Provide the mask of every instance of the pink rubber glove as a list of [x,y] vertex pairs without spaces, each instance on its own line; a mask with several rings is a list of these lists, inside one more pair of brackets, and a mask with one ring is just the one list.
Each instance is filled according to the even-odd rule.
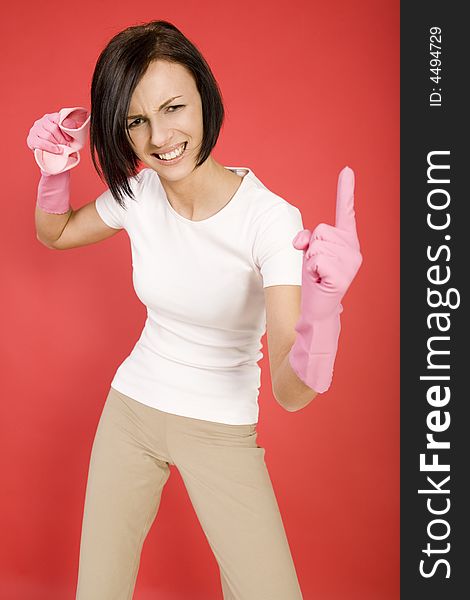
[[[70,169],[79,163],[78,152],[70,151],[74,139],[70,133],[79,130],[79,140],[80,144],[85,141],[83,124],[84,110],[80,107],[76,109],[63,109],[59,112],[45,115],[34,123],[27,137],[27,145],[35,154],[36,161],[39,165],[42,175],[38,186],[37,205],[44,211],[55,214],[64,214],[70,210]],[[60,170],[55,175],[49,172],[52,166],[52,171]],[[69,148],[64,155],[64,148]],[[74,117],[79,117],[76,121]]]
[[41,170],[41,178],[38,185],[37,198],[37,204],[43,211],[54,214],[66,214],[70,209],[70,170],[54,175],[50,175]]
[[340,315],[343,310],[341,301],[362,263],[362,257],[356,227],[354,205],[354,171],[346,166],[339,174],[337,193],[335,227],[321,222],[311,233],[307,228],[298,233],[292,243],[297,250],[304,250],[302,274],[301,301],[301,315],[295,327],[297,335],[289,356],[289,362],[293,370],[306,385],[319,393],[327,391],[331,383],[341,327],[340,322]]

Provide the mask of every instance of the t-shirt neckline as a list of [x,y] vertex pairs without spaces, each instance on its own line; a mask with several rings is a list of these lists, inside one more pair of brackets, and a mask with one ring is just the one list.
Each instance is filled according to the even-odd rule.
[[211,222],[217,218],[218,218],[227,211],[235,204],[246,184],[246,180],[252,173],[248,167],[223,167],[234,172],[241,171],[246,171],[246,174],[242,177],[242,181],[232,197],[227,204],[223,206],[220,210],[205,219],[195,221],[187,218],[179,214],[171,205],[167,197],[161,182],[159,183],[162,187],[166,207],[168,211],[181,221],[189,224],[193,226],[197,226]]

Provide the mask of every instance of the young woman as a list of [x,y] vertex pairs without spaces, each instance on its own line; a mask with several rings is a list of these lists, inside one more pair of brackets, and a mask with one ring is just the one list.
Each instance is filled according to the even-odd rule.
[[143,542],[155,518],[171,464],[178,469],[219,566],[224,600],[300,600],[302,596],[283,524],[265,461],[265,449],[257,445],[258,402],[262,335],[267,331],[273,396],[288,411],[299,410],[330,385],[340,329],[341,300],[362,262],[355,226],[352,170],[342,170],[338,187],[336,227],[320,224],[314,231],[304,230],[300,210],[266,188],[249,167],[225,167],[211,156],[225,115],[221,95],[209,66],[195,46],[172,23],[157,21],[124,29],[109,42],[97,61],[91,88],[90,142],[94,166],[110,187],[94,201],[75,211],[69,205],[69,173],[79,160],[79,135],[89,125],[80,109],[46,115],[29,131],[28,146],[36,151],[41,170],[36,211],[37,237],[50,248],[64,249],[95,243],[125,229],[131,241],[134,289],[147,308],[147,320],[136,346],[115,372],[92,446],[81,535],[77,600],[126,600],[132,598]]

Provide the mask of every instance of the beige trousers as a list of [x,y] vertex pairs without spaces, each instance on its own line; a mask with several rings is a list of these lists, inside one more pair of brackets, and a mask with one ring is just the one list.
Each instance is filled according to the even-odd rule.
[[159,508],[162,491],[170,475],[170,465],[174,465],[180,473],[195,511],[219,566],[224,600],[303,600],[288,542],[270,477],[265,462],[265,449],[257,445],[256,425],[231,425],[185,417],[163,412],[134,400],[111,387],[98,424],[91,453],[83,515],[76,600],[131,600],[139,568],[142,546]]

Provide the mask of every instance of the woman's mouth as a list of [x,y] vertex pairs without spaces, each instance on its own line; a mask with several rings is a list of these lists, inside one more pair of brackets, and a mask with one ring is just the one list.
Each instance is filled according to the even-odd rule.
[[152,154],[160,163],[165,164],[173,164],[179,161],[183,156],[187,146],[187,142],[183,142],[183,143],[179,145],[176,149],[171,152],[162,154],[155,154],[157,153]]

